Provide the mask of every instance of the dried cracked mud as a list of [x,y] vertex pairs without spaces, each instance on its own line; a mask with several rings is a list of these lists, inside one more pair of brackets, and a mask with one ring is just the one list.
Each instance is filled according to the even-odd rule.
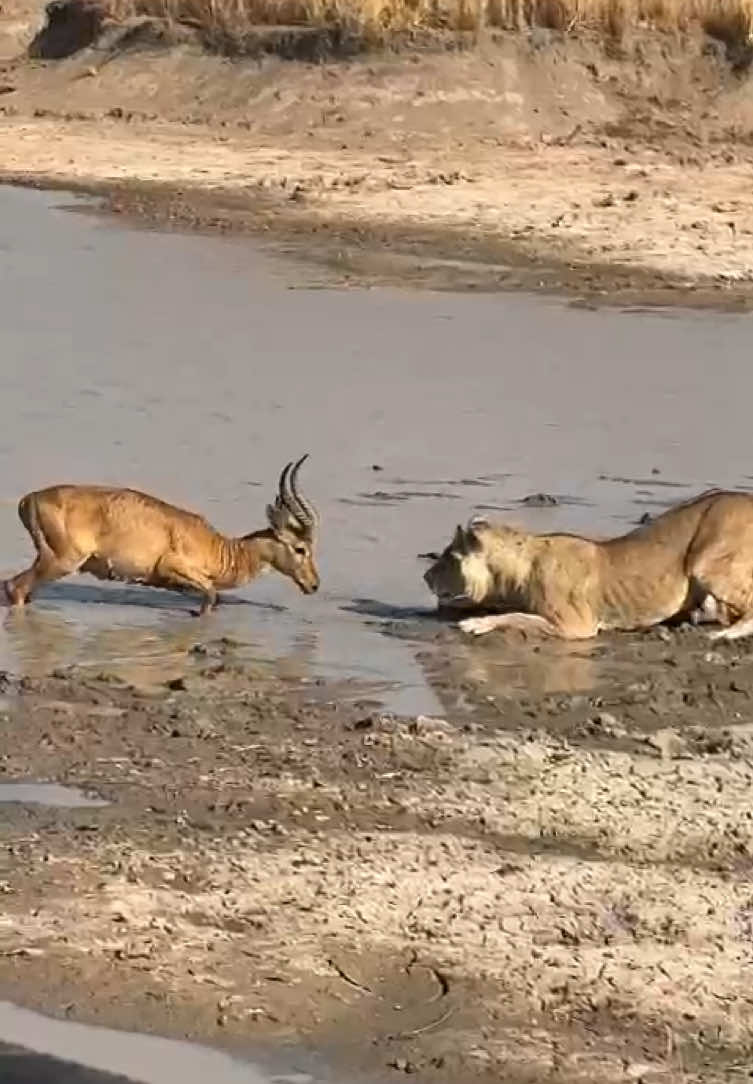
[[726,1082],[750,1065],[752,1000],[747,974],[753,955],[753,823],[749,797],[753,774],[753,661],[741,646],[712,646],[701,629],[683,627],[600,639],[577,648],[530,642],[512,633],[471,642],[440,621],[383,622],[384,635],[408,637],[446,711],[443,717],[396,717],[350,690],[276,676],[272,667],[239,663],[231,641],[195,644],[189,676],[161,689],[140,690],[107,675],[65,669],[47,678],[5,679],[0,721],[3,780],[53,780],[108,800],[109,806],[70,809],[8,803],[0,823],[0,995],[77,1020],[199,1038],[231,1049],[296,1040],[325,1051],[344,1071],[431,1080]]

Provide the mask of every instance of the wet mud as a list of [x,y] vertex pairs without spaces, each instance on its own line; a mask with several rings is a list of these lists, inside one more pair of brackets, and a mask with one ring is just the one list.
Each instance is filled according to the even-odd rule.
[[372,693],[281,677],[272,664],[250,666],[231,642],[210,640],[193,646],[201,662],[190,677],[144,691],[110,674],[68,669],[46,678],[6,678],[0,726],[4,778],[49,778],[102,795],[110,805],[87,809],[8,804],[0,821],[3,926],[0,935],[0,991],[28,1006],[129,1030],[191,1036],[234,1050],[293,1040],[324,1053],[336,1069],[381,1079],[407,1073],[426,1080],[625,1080],[625,1069],[648,1080],[722,1081],[750,1052],[750,996],[744,978],[750,953],[750,882],[753,830],[748,798],[753,775],[753,662],[740,645],[711,646],[702,629],[686,627],[612,636],[583,645],[537,644],[510,633],[470,642],[444,621],[408,616],[383,622],[380,634],[408,643],[443,709],[441,716],[400,716],[388,711]]
[[[458,293],[485,294],[525,292],[564,297],[573,307],[585,309],[613,308],[649,312],[683,307],[721,312],[748,313],[753,305],[749,281],[725,282],[723,290],[711,276],[690,283],[678,281],[676,273],[594,258],[579,263],[569,252],[559,253],[549,240],[527,239],[525,246],[514,238],[479,232],[469,237],[468,228],[381,222],[332,220],[324,232],[320,215],[290,208],[288,195],[279,201],[264,193],[190,190],[169,184],[132,181],[127,183],[64,182],[59,187],[98,198],[100,214],[120,217],[131,227],[262,238],[275,251],[308,267],[309,283],[299,288],[354,287],[390,287]],[[34,187],[30,175],[6,173],[3,179],[6,184]],[[43,188],[55,186],[45,178]]]

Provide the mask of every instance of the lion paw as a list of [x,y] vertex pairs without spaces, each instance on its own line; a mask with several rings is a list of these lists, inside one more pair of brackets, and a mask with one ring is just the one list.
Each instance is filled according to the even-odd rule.
[[465,632],[476,636],[484,634],[494,629],[496,625],[496,620],[492,617],[477,617],[465,619],[459,622],[459,627]]

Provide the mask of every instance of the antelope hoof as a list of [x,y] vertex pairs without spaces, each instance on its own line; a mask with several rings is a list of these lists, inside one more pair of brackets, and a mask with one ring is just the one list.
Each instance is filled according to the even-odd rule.
[[191,612],[192,616],[203,617],[213,612],[217,606],[217,602],[204,602],[198,610],[192,610]]
[[9,585],[9,581],[5,580],[2,581],[6,604],[11,609],[17,610],[23,608],[26,600],[17,598],[12,592]]

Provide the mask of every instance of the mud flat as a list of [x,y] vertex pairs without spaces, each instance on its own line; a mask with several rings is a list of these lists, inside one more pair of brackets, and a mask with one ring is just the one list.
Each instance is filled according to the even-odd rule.
[[[201,1039],[241,1053],[255,1044],[302,1043],[323,1052],[341,1069],[379,1079],[558,1081],[728,1081],[751,1062],[751,1009],[748,969],[752,961],[751,821],[753,663],[741,648],[712,648],[699,630],[680,628],[568,647],[527,643],[511,635],[470,643],[446,625],[385,622],[384,635],[408,637],[446,713],[441,717],[397,717],[352,690],[346,701],[325,685],[279,677],[272,667],[238,662],[232,642],[194,644],[195,670],[161,689],[139,690],[107,674],[65,670],[47,678],[6,679],[0,721],[4,779],[54,780],[110,802],[95,808],[3,804],[0,948],[0,996],[81,1022]],[[518,693],[498,678],[499,659],[523,654],[548,680]]]
[[616,299],[622,303],[671,302],[748,308],[753,280],[753,197],[750,186],[753,109],[748,80],[749,49],[707,34],[635,31],[622,41],[537,27],[520,34],[490,33],[469,44],[452,36],[427,48],[307,62],[288,58],[281,42],[245,57],[210,56],[184,25],[179,36],[151,23],[127,24],[89,40],[44,43],[33,60],[25,52],[44,22],[42,7],[15,0],[0,13],[0,118],[0,177],[17,183],[74,188],[106,195],[110,209],[163,225],[259,234],[327,267],[339,281],[403,283],[436,288],[499,290],[518,288],[563,291],[588,302]]

